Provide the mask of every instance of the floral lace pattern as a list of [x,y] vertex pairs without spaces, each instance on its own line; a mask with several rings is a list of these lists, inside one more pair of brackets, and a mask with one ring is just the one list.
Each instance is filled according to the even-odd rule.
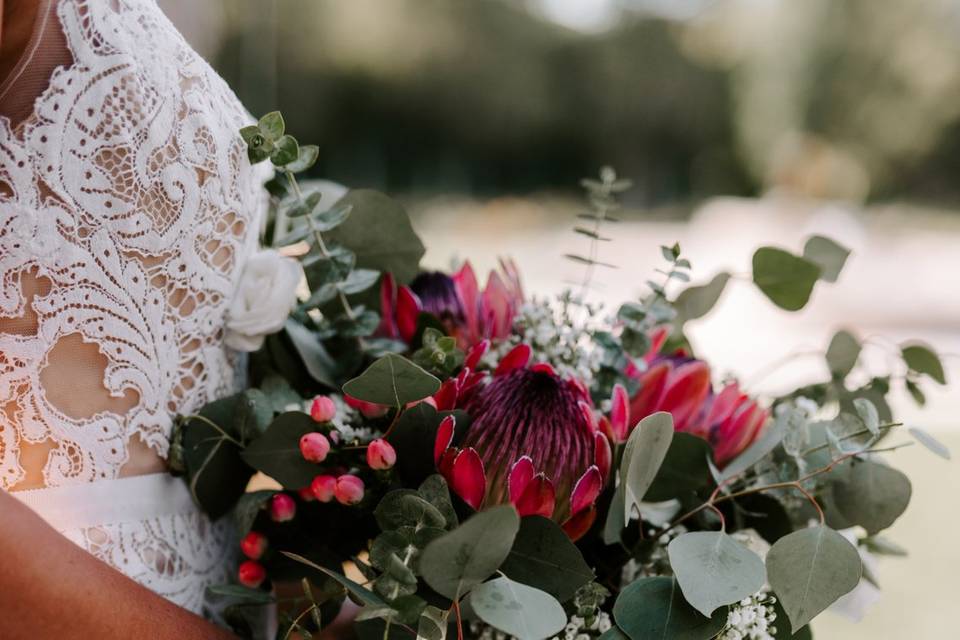
[[[42,487],[57,487],[117,478],[137,439],[165,458],[175,413],[187,413],[236,389],[241,359],[223,345],[224,317],[245,260],[255,247],[264,175],[249,164],[237,129],[251,120],[227,85],[186,43],[152,0],[60,0],[56,8],[74,63],[56,70],[30,118],[13,129],[8,119],[0,118],[0,487],[11,490],[29,476],[42,479]],[[203,584],[222,565],[224,535],[195,511],[142,522],[63,532],[101,559],[183,605],[198,611]],[[50,386],[45,373],[64,345],[93,352],[101,364],[103,396],[110,401],[79,411],[60,401]],[[32,447],[48,451],[40,462],[23,454]]]

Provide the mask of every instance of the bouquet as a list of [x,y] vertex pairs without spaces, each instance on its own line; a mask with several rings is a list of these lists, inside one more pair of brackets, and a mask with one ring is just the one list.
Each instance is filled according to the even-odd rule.
[[[171,468],[183,476],[198,504],[213,518],[233,517],[241,542],[235,583],[210,589],[226,601],[225,616],[237,632],[250,636],[252,611],[279,605],[282,638],[315,634],[331,623],[349,598],[354,604],[353,629],[359,638],[681,639],[810,638],[809,621],[831,606],[874,588],[871,555],[904,553],[881,534],[905,511],[911,496],[910,480],[887,463],[887,454],[915,440],[943,458],[950,454],[925,431],[902,428],[886,402],[892,387],[902,384],[921,405],[925,383],[946,383],[939,357],[928,345],[912,342],[897,346],[897,366],[886,375],[866,375],[858,365],[864,345],[852,332],[838,331],[823,353],[830,376],[775,398],[753,398],[734,380],[718,381],[684,336],[685,323],[707,315],[734,276],[722,272],[704,284],[689,286],[691,263],[678,245],[662,246],[663,265],[645,296],[609,310],[589,301],[592,279],[605,267],[598,249],[615,218],[619,194],[631,186],[609,169],[584,182],[589,206],[574,231],[584,237],[585,254],[567,256],[586,271],[581,286],[554,297],[527,296],[513,262],[504,262],[482,283],[468,261],[452,274],[420,270],[424,249],[401,206],[378,192],[301,185],[296,178],[316,161],[317,147],[297,144],[277,112],[242,130],[251,162],[272,161],[270,246],[250,261],[227,325],[229,343],[251,353],[249,389],[178,418]],[[750,281],[786,312],[804,308],[814,288],[836,282],[850,251],[826,237],[814,236],[797,252],[762,246],[753,255]]]

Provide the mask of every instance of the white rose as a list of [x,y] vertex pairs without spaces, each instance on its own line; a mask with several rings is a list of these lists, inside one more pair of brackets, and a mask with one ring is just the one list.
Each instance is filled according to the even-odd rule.
[[276,251],[267,249],[259,251],[248,259],[243,272],[236,292],[227,313],[225,343],[237,351],[255,351],[261,347],[266,336],[280,330],[297,302],[296,289],[303,275],[301,266],[295,259],[283,256]]

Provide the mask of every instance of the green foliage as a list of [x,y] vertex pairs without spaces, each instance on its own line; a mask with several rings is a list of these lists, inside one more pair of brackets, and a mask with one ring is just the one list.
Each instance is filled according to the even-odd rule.
[[427,584],[437,592],[453,600],[457,600],[488,578],[500,567],[510,552],[521,521],[512,505],[503,505],[478,513],[457,528],[432,542],[424,550],[420,559],[420,570]]
[[413,354],[412,358],[415,363],[426,370],[444,378],[448,378],[463,365],[465,353],[457,347],[456,339],[445,335],[442,331],[428,326],[422,333],[421,342],[422,346]]
[[512,548],[500,570],[508,577],[546,592],[561,602],[568,602],[580,588],[593,580],[595,574],[584,559],[580,551],[554,521],[540,516],[528,516],[523,518]]
[[330,241],[348,248],[356,254],[356,266],[390,273],[401,283],[410,282],[419,270],[419,262],[425,252],[424,246],[412,228],[407,214],[403,207],[393,199],[373,190],[357,189],[349,192],[338,204],[352,207],[352,212],[346,220],[328,234]]
[[790,311],[797,311],[805,306],[821,273],[820,267],[809,260],[795,256],[781,249],[770,247],[762,247],[753,254],[753,280],[757,287],[775,304],[781,308]]
[[783,537],[774,544],[767,555],[766,564],[769,583],[779,598],[795,632],[841,597],[857,586],[861,576],[861,561],[856,548],[837,532],[825,526],[818,526],[800,530]]
[[703,439],[687,433],[680,432],[675,434],[662,464],[645,497],[649,501],[660,501],[677,498],[687,498],[710,482],[711,476],[708,462],[712,454],[711,446]]
[[820,279],[826,282],[835,283],[850,253],[849,249],[830,239],[823,236],[814,235],[806,241],[803,252],[804,258],[820,267]]
[[731,604],[756,593],[762,588],[766,580],[764,564],[760,557],[734,540],[724,532],[703,531],[682,534],[671,541],[668,547],[670,563],[685,598],[692,606],[708,618],[721,606]]
[[721,271],[713,277],[707,284],[688,287],[679,294],[673,304],[677,314],[677,324],[681,325],[690,320],[694,320],[705,316],[717,303],[730,279],[730,274]]
[[917,442],[936,455],[946,460],[951,460],[951,455],[950,451],[946,446],[925,430],[916,427],[912,427],[907,430],[914,437]]
[[904,362],[912,373],[926,375],[941,385],[946,385],[946,380],[944,370],[939,357],[930,347],[919,343],[915,343],[902,346],[901,353]]
[[618,179],[615,170],[610,167],[605,166],[600,169],[599,180],[586,178],[580,182],[586,191],[591,210],[585,213],[578,214],[578,218],[589,222],[589,226],[575,226],[574,232],[589,238],[589,250],[587,256],[575,254],[565,254],[566,258],[586,267],[582,288],[585,292],[590,285],[595,267],[615,268],[617,266],[598,260],[598,243],[612,240],[602,235],[601,230],[604,222],[615,222],[619,221],[612,214],[620,208],[617,196],[633,186],[629,180]]
[[675,640],[708,640],[716,636],[725,626],[727,614],[726,609],[720,609],[710,618],[705,618],[685,601],[675,577],[646,577],[635,581],[621,591],[614,605],[613,614],[618,628],[632,640],[670,639]]
[[[623,522],[628,521],[634,508],[644,499],[669,453],[672,441],[676,436],[674,430],[672,415],[665,412],[658,412],[641,420],[632,431],[627,441],[621,463],[620,470],[622,507],[621,511]],[[617,507],[615,503],[611,508],[612,513]],[[617,515],[618,520],[622,517]]]
[[484,622],[495,628],[520,640],[541,640],[557,633],[566,626],[567,618],[563,608],[550,594],[535,588],[516,582],[504,576],[479,585],[470,592],[469,602],[474,613]]
[[359,400],[400,408],[407,404],[433,395],[439,390],[440,380],[409,360],[397,354],[387,354],[374,362],[359,376],[347,382],[343,387],[343,392]]
[[237,503],[234,509],[233,516],[238,536],[242,538],[252,529],[257,518],[260,513],[267,505],[271,497],[278,492],[275,490],[259,490],[243,494]]
[[843,330],[837,332],[831,340],[825,356],[829,370],[835,379],[844,380],[856,365],[862,348],[859,342],[850,332]]
[[862,526],[870,535],[874,535],[887,528],[905,511],[909,503],[912,491],[909,479],[901,472],[887,465],[871,461],[859,461],[853,460],[842,465],[829,474],[832,503],[844,523]]
[[276,480],[287,489],[298,489],[308,486],[313,477],[318,474],[318,466],[304,459],[300,451],[299,442],[303,435],[317,430],[317,424],[309,415],[299,411],[291,411],[280,415],[270,424],[265,433],[251,442],[242,453],[243,460],[252,467]]

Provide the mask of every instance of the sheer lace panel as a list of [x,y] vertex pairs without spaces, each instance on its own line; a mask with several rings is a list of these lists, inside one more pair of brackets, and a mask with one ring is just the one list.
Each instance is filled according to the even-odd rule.
[[[172,415],[196,410],[207,400],[230,393],[237,383],[238,357],[223,346],[224,315],[246,257],[255,245],[263,175],[249,165],[237,130],[250,119],[224,82],[190,49],[151,0],[61,0],[39,11],[32,55],[0,91],[0,159],[0,486],[10,489],[49,487],[156,470],[167,452]],[[17,118],[24,94],[35,97],[30,114]]]

